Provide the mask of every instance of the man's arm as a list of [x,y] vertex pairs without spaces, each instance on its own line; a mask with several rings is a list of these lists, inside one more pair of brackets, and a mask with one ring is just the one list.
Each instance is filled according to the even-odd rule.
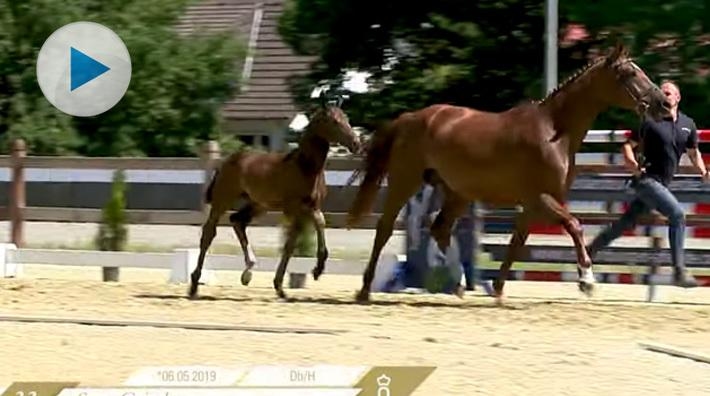
[[627,140],[622,146],[622,152],[624,159],[624,163],[627,168],[634,174],[640,173],[640,169],[639,164],[635,157],[634,150],[638,146],[646,126],[646,122],[642,122],[639,128],[632,130],[630,135]]
[[697,129],[693,123],[690,135],[686,145],[686,152],[691,162],[704,178],[710,177],[707,170],[700,152],[698,142],[698,134]]
[[702,158],[702,154],[700,152],[698,148],[692,148],[687,150],[688,156],[691,162],[696,168],[700,173],[701,175],[705,175],[708,172],[706,167]]

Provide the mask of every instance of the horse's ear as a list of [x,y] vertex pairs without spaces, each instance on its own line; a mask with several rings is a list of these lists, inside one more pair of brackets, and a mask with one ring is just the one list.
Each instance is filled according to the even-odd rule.
[[625,46],[621,40],[618,40],[614,48],[607,58],[609,62],[613,63],[620,59],[628,56],[629,52],[627,47]]
[[317,87],[311,94],[311,99],[313,99],[313,103],[311,111],[316,111],[319,109],[325,108],[327,104],[327,88],[323,87]]
[[349,95],[345,94],[342,94],[338,96],[336,101],[336,105],[338,108],[342,108],[342,106],[345,100],[348,99],[349,99]]
[[325,94],[323,92],[320,96],[318,101],[320,109],[321,108],[326,108],[328,103],[328,96]]
[[310,119],[312,115],[316,113],[320,107],[320,106],[319,102],[314,101],[305,105],[303,111],[309,119]]
[[620,48],[619,54],[619,58],[627,58],[629,55],[629,48],[621,42],[617,44]]

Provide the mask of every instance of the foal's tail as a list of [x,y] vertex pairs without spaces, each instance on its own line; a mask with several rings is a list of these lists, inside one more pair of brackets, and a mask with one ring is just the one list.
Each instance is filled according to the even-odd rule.
[[219,168],[215,168],[212,177],[208,186],[205,192],[204,199],[205,197],[205,203],[211,204],[212,203],[213,193],[214,186],[219,172]]
[[359,178],[364,171],[364,178],[357,193],[354,201],[348,213],[346,227],[349,229],[357,224],[363,216],[371,211],[375,201],[379,187],[387,174],[392,146],[397,136],[397,132],[396,121],[392,121],[379,128],[367,144],[366,153],[365,157],[360,168],[354,171],[353,175],[347,184]]

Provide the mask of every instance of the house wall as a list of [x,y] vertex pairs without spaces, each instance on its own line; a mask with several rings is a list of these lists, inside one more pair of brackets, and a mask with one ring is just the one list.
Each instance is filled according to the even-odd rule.
[[264,147],[271,151],[279,151],[286,150],[286,131],[289,124],[290,120],[285,119],[283,120],[227,120],[224,126],[225,132],[240,136],[252,136],[255,142],[262,142],[266,140],[264,137],[268,136],[268,147]]

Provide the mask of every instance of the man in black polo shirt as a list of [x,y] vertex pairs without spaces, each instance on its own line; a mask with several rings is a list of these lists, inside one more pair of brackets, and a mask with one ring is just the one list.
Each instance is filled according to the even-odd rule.
[[[685,217],[682,206],[667,188],[674,176],[683,153],[687,153],[691,161],[701,174],[705,182],[710,181],[710,177],[698,148],[698,135],[696,125],[692,119],[678,110],[678,104],[681,98],[678,86],[670,81],[663,81],[661,88],[671,106],[669,116],[657,122],[650,118],[645,118],[638,129],[634,130],[622,149],[626,165],[634,174],[632,185],[635,192],[635,197],[621,218],[603,231],[589,244],[588,251],[591,257],[602,248],[608,245],[625,231],[634,228],[639,216],[654,209],[666,216],[669,221],[669,241],[674,272],[674,285],[682,287],[694,287],[698,285],[696,279],[688,273],[684,263]],[[639,164],[635,158],[633,149],[640,144],[642,148],[643,165]]]

